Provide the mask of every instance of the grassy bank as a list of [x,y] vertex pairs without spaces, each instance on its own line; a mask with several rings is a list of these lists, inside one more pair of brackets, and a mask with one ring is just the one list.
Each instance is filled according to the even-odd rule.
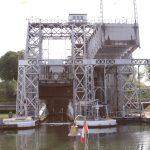
[[5,113],[0,113],[0,119],[7,119],[8,117],[8,112],[7,114]]
[[8,116],[15,117],[15,112],[10,111],[13,112],[11,114],[7,113],[0,112],[0,119],[6,119],[10,117]]

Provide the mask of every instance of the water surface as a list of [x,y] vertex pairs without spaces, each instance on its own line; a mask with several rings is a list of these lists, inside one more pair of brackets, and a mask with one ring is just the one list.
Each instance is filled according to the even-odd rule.
[[[42,125],[41,127],[34,129],[27,130],[11,131],[0,131],[0,150],[84,150],[84,145],[80,143],[80,137],[68,137],[69,130],[69,126],[60,126],[54,127],[46,125]],[[102,129],[90,129],[90,132],[88,136],[88,149],[91,150],[150,150],[150,125],[146,124],[132,124],[128,125],[121,125],[114,128]]]

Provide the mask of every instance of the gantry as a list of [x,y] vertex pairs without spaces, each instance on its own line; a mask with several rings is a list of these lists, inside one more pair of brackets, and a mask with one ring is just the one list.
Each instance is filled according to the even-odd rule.
[[[24,60],[19,60],[18,71],[18,83],[16,107],[17,115],[30,116],[39,117],[40,104],[39,93],[39,85],[43,83],[53,84],[58,83],[69,84],[73,87],[72,100],[74,111],[74,115],[80,114],[85,115],[89,118],[94,118],[97,110],[99,111],[101,117],[116,114],[122,116],[128,116],[134,113],[141,113],[141,108],[137,85],[135,83],[135,70],[134,66],[146,65],[150,64],[150,60],[146,59],[132,59],[132,53],[139,45],[139,28],[137,23],[91,23],[87,21],[87,14],[70,14],[69,17],[68,22],[56,22],[46,21],[39,19],[29,20],[28,24],[26,50],[25,48]],[[71,42],[71,56],[66,59],[44,59],[42,45],[44,40],[49,39],[69,39]]]

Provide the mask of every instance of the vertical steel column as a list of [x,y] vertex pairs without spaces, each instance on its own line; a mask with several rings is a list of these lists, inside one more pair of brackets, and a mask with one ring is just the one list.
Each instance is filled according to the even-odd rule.
[[87,97],[86,104],[87,102],[85,109],[86,107],[87,112],[87,116],[90,117],[94,116],[93,115],[93,108],[92,110],[93,103],[95,99],[95,93],[94,88],[95,90],[94,83],[94,66],[92,65],[86,65],[86,87]]
[[[39,111],[39,90],[38,86],[39,82],[39,67],[38,60],[41,59],[42,55],[41,48],[42,39],[41,32],[41,23],[30,23],[29,21],[28,25],[27,36],[27,40],[25,54],[25,59],[26,63],[22,68],[24,68],[23,73],[22,73],[21,66],[20,68],[19,66],[18,83],[17,103],[17,115],[20,116],[31,116],[38,117]],[[22,87],[21,85],[22,83]]]
[[85,44],[86,40],[85,33],[85,25],[80,23],[81,24],[73,24],[72,27],[71,39],[72,45],[72,49],[73,69],[74,80],[73,81],[73,98],[75,109],[75,115],[81,114],[84,115],[86,114],[85,110],[84,110],[86,98],[87,97],[86,90],[86,86],[85,81],[86,83],[85,76],[86,72],[85,71],[85,66],[83,66],[83,62],[84,54],[86,49]]
[[133,5],[134,9],[133,7],[134,11],[134,18],[135,24],[138,23],[138,19],[137,6],[136,0],[133,0]]
[[111,115],[115,115],[114,112],[115,114],[118,108],[118,88],[117,67],[115,66],[103,66],[105,67],[104,70],[104,87],[105,91],[104,93],[105,97],[106,111],[106,116]]
[[83,63],[83,59],[87,57],[86,46],[86,35],[88,32],[86,33],[86,24],[74,24],[76,25],[72,25],[72,39],[71,37],[72,42],[72,46],[73,70],[74,77],[73,84],[73,96],[75,108],[75,115],[81,114],[86,116],[89,117],[92,115],[92,106],[90,106],[92,101],[94,100],[94,79],[93,74],[94,70],[93,65],[84,65]]
[[107,66],[104,66],[104,96],[105,110],[106,115],[108,118],[108,86],[109,74],[107,72]]
[[38,117],[39,115],[39,78],[39,64],[38,60],[41,59],[42,55],[42,51],[41,47],[42,41],[41,29],[42,31],[41,23],[29,23],[28,36],[26,54],[26,59],[28,59],[28,65],[26,68],[26,103],[27,115],[30,116],[30,115],[33,116]]
[[138,78],[137,76],[138,80],[138,95],[139,99],[140,111],[140,117],[141,117],[144,111],[144,110],[141,103],[141,82],[140,78],[141,80],[140,71],[140,65],[136,66],[138,67]]
[[30,64],[25,67],[25,95],[24,100],[26,104],[26,109],[25,107],[26,112],[26,116],[33,116],[38,117],[39,111],[39,90],[38,86],[39,80],[39,75],[38,71],[39,73],[38,61],[36,60],[30,60],[27,62]]
[[120,67],[118,74],[119,76],[119,83],[121,87],[119,87],[119,103],[120,103],[119,105],[123,108],[120,110],[123,110],[123,115],[127,116],[125,117],[131,116],[138,113],[139,115],[140,111],[140,105],[138,95],[138,90],[136,84],[135,78],[135,74],[134,71],[135,71],[133,66],[125,65],[127,66],[124,66]]
[[104,24],[103,23],[103,0],[100,0],[100,23]]
[[26,108],[24,101],[25,86],[25,66],[23,65],[18,64],[18,73],[17,88],[17,92],[16,107],[16,114],[17,116],[24,115],[25,115],[26,111],[25,110],[25,106]]

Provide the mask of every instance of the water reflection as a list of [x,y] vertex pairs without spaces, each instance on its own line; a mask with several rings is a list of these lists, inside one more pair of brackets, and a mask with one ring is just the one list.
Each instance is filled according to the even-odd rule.
[[[93,128],[89,130],[89,134],[91,135],[92,134],[107,134],[116,133],[117,131],[117,127],[113,127],[111,128],[100,128],[102,129],[98,128]],[[80,127],[79,131],[81,134],[81,130],[82,130]]]
[[35,129],[28,131],[30,130],[19,131],[16,136],[16,149],[19,150],[67,150],[66,148],[70,147],[70,140],[66,133],[68,132],[68,128],[67,126],[65,127],[62,126],[54,127],[43,126],[37,129]]
[[[69,130],[69,126],[62,126],[52,127],[44,125],[39,128],[27,130],[11,131],[0,131],[0,150],[84,150],[84,145],[80,143],[80,136],[76,137],[68,137]],[[134,124],[136,125],[122,125],[115,128],[93,129],[89,129],[90,132],[88,136],[88,146],[89,150],[149,150],[150,148],[150,126],[148,125],[143,125],[145,124],[140,125]]]
[[[149,150],[150,148],[150,142],[149,144],[150,138],[150,126],[148,125],[125,125],[121,126],[116,127],[118,128],[99,129],[90,129],[90,133],[88,137],[88,149],[91,150]],[[84,147],[79,144],[79,138],[76,138],[74,142],[74,147],[79,147],[76,149],[84,149]],[[75,148],[74,150],[76,150]]]
[[37,132],[35,132],[35,129],[31,129],[29,130],[21,130],[17,132],[16,137],[16,149],[19,150],[29,150],[34,149],[32,150],[37,150],[39,149],[38,136]]

